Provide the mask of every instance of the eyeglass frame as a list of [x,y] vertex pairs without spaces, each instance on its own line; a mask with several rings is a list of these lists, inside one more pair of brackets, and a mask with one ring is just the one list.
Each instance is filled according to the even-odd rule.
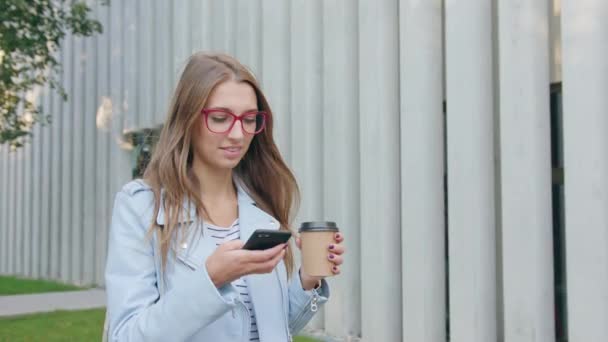
[[[200,111],[204,117],[204,121],[207,128],[210,132],[218,134],[226,134],[230,132],[234,127],[237,121],[241,121],[241,129],[245,134],[256,135],[262,132],[266,127],[266,121],[268,116],[267,112],[263,111],[249,111],[245,112],[240,115],[237,115],[227,109],[219,108],[205,108]],[[217,132],[213,130],[209,126],[208,121],[208,117],[210,112],[220,112],[231,115],[234,119],[229,127],[226,131],[222,132]],[[248,132],[244,129],[243,118],[246,116],[254,113],[257,115],[262,115],[263,119],[263,122],[259,130],[253,133]]]

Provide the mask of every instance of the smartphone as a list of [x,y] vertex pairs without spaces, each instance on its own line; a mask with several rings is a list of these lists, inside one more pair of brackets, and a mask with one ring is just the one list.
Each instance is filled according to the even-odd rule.
[[247,241],[243,247],[243,249],[252,250],[263,250],[268,249],[280,244],[285,243],[289,240],[293,233],[286,231],[282,231],[263,229],[256,229]]

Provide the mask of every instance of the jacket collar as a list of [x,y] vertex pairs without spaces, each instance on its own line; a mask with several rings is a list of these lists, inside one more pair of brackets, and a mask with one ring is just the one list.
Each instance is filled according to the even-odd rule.
[[[254,230],[259,229],[271,229],[278,230],[280,225],[276,219],[258,207],[256,203],[249,194],[249,192],[243,182],[235,176],[234,180],[237,190],[238,212],[241,231],[241,240],[247,240]],[[196,213],[196,206],[185,198],[183,205],[183,214],[178,223],[191,223],[198,219]],[[163,205],[161,205],[158,213],[156,219],[157,224],[161,226],[165,225],[165,211]],[[164,190],[161,190],[161,199],[164,195]]]
[[[183,207],[183,212],[181,217],[179,218],[178,223],[190,223],[196,219],[196,209],[195,205],[188,200],[184,198]],[[165,226],[165,211],[163,203],[163,198],[164,200],[165,193],[164,189],[161,189],[161,204],[159,208],[159,211],[156,217],[156,221],[157,225],[161,226]]]

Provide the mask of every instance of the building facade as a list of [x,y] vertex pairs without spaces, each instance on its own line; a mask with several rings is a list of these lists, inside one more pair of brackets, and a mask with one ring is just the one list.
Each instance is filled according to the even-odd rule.
[[90,0],[95,16],[103,23],[104,33],[93,38],[66,37],[60,52],[61,79],[70,97],[66,103],[47,86],[31,94],[53,119],[51,126],[34,128],[32,142],[15,152],[0,146],[0,273],[54,279],[72,283],[103,285],[108,229],[114,194],[138,172],[151,142],[146,140],[162,123],[171,93],[188,56],[196,50],[222,51],[236,56],[256,73],[275,113],[275,136],[281,151],[298,178],[303,197],[297,221],[325,219],[337,221],[345,235],[349,253],[341,276],[331,280],[332,300],[310,325],[310,333],[351,341],[564,341],[577,342],[604,341],[608,333],[608,109],[608,2],[602,0],[442,0],[280,0],[224,1],[114,0],[106,7]]

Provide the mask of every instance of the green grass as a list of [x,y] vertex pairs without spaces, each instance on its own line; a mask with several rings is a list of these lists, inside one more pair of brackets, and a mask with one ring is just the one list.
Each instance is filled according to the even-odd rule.
[[318,340],[307,337],[297,336],[294,338],[294,342],[319,342]]
[[58,311],[50,313],[34,314],[0,319],[0,341],[16,341],[47,341],[51,342],[68,341],[101,341],[102,330],[105,314],[105,309],[93,309],[91,310],[67,311]]
[[35,279],[25,279],[12,276],[0,276],[0,296],[5,295],[28,294],[50,292],[79,290],[83,288],[72,285],[64,284],[51,281]]
[[[55,342],[72,341],[101,341],[103,324],[105,315],[105,309],[97,309],[73,311],[57,311],[49,313],[34,314],[0,319],[0,342],[41,341]],[[294,342],[317,342],[316,340],[305,337],[295,337]]]

